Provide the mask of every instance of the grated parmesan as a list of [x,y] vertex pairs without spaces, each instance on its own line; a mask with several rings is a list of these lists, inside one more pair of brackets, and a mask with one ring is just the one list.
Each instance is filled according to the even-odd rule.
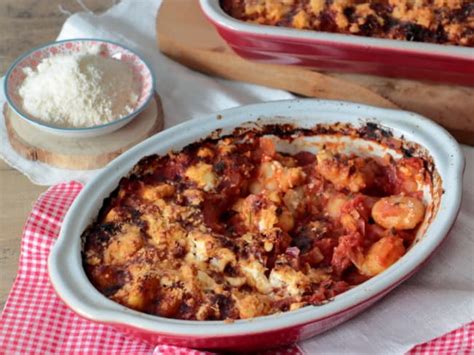
[[19,94],[23,101],[23,109],[32,116],[47,123],[62,127],[88,127],[108,123],[123,117],[132,112],[139,98],[139,83],[135,80],[131,66],[124,62],[111,58],[104,57],[99,55],[100,47],[96,46],[77,53],[66,55],[58,55],[43,59],[35,70],[29,67],[24,69],[26,77],[19,89]]

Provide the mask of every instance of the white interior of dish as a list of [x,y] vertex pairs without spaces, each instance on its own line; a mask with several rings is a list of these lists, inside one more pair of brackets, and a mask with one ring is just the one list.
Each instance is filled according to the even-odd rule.
[[[226,336],[263,332],[310,322],[337,314],[363,303],[395,286],[407,277],[431,255],[445,237],[457,214],[460,204],[464,160],[458,144],[445,130],[431,121],[418,115],[404,111],[381,109],[347,102],[316,100],[289,100],[251,105],[228,110],[189,121],[157,134],[131,149],[112,162],[82,190],[65,217],[59,238],[50,255],[48,266],[51,281],[58,295],[76,312],[84,317],[98,322],[124,324],[143,330],[164,334],[174,334],[203,337]],[[116,187],[120,179],[128,174],[131,169],[142,157],[153,154],[165,154],[171,150],[179,150],[189,144],[207,136],[218,128],[223,136],[232,132],[234,128],[259,119],[264,123],[290,123],[302,128],[309,128],[319,123],[334,124],[338,122],[349,123],[356,127],[371,121],[391,130],[394,135],[419,144],[430,153],[442,181],[450,183],[442,195],[436,215],[427,225],[425,234],[401,260],[381,274],[367,281],[361,285],[338,296],[332,301],[322,306],[315,307],[311,306],[294,311],[227,323],[220,321],[187,321],[157,317],[131,310],[108,299],[97,291],[88,280],[82,266],[81,251],[81,234],[96,216],[105,199]]]

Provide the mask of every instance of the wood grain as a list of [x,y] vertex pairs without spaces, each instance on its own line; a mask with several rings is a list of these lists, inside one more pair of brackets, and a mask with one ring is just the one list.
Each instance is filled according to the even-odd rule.
[[[217,34],[201,13],[197,2],[190,0],[183,0],[179,1],[165,0],[160,8],[157,18],[157,31],[160,49],[167,55],[189,67],[207,74],[219,76],[227,79],[243,81],[285,90],[301,95],[329,99],[343,99],[378,106],[390,108],[396,108],[395,104],[375,92],[357,84],[349,82],[313,71],[292,66],[273,65],[256,63],[245,60],[235,54]],[[181,26],[176,26],[176,18]]]
[[142,112],[131,122],[118,130],[102,136],[87,138],[74,139],[58,136],[44,132],[26,122],[5,104],[4,113],[9,141],[13,148],[22,156],[30,160],[43,162],[49,165],[67,169],[84,170],[97,169],[102,167],[126,150],[161,130],[164,124],[163,110],[160,97],[156,94],[154,98],[146,109]]
[[198,2],[191,0],[164,0],[157,17],[157,33],[161,50],[175,60],[191,68],[205,73],[230,79],[244,81],[286,90],[305,96],[329,99],[339,99],[386,107],[397,107],[419,113],[434,120],[444,126],[462,143],[474,145],[474,88],[434,84],[408,80],[392,79],[363,75],[320,73],[302,67],[256,63],[245,60],[237,56],[217,33],[214,28],[205,18],[199,8]]
[[[10,64],[18,55],[31,48],[55,39],[67,17],[59,9],[59,4],[64,9],[71,12],[81,11],[80,7],[75,0],[50,0],[46,1],[32,0],[0,0],[0,74],[3,75]],[[20,240],[23,226],[34,201],[36,200],[40,193],[45,191],[46,187],[33,185],[27,178],[4,163],[0,159],[0,298],[0,310],[4,305],[17,271],[20,246]],[[114,0],[83,0],[84,4],[91,10],[99,13],[105,10],[113,4]]]

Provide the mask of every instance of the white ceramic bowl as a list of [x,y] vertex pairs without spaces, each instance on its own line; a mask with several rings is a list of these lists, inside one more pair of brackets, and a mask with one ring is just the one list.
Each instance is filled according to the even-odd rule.
[[[464,159],[458,144],[444,129],[431,121],[416,114],[403,111],[382,109],[347,102],[311,100],[291,100],[251,105],[228,110],[189,121],[157,134],[128,151],[109,164],[105,170],[85,186],[66,215],[59,238],[55,245],[49,258],[49,275],[56,292],[69,307],[81,316],[94,321],[114,326],[154,343],[165,342],[182,346],[227,349],[248,349],[272,345],[276,346],[307,338],[326,330],[350,318],[377,300],[415,272],[443,241],[455,219],[460,205]],[[187,321],[163,318],[131,310],[108,299],[93,287],[83,270],[81,258],[81,234],[94,219],[107,196],[115,189],[119,182],[142,157],[153,154],[165,154],[169,151],[179,149],[208,135],[218,127],[225,134],[249,121],[256,121],[258,118],[265,122],[292,123],[300,127],[312,127],[318,123],[349,123],[356,127],[365,125],[368,121],[377,123],[390,130],[396,137],[419,144],[429,152],[440,178],[435,182],[437,191],[445,190],[437,198],[438,202],[432,215],[422,228],[425,232],[403,258],[383,273],[340,295],[330,302],[321,306],[309,306],[298,310],[230,323],[219,321]]]
[[[135,118],[138,114],[144,110],[153,96],[155,81],[153,73],[151,69],[145,61],[136,53],[120,44],[110,41],[95,39],[72,39],[48,43],[33,49],[19,57],[10,67],[7,72],[4,82],[4,88],[7,101],[12,110],[16,112],[18,116],[42,131],[49,133],[66,137],[77,138],[83,138],[99,136],[112,132],[122,127]],[[74,53],[84,48],[97,45],[101,46],[101,55],[109,57],[126,62],[131,66],[134,74],[134,78],[140,85],[140,93],[137,104],[131,113],[119,119],[105,124],[82,128],[71,128],[59,127],[42,121],[28,114],[22,107],[22,99],[18,93],[18,90],[25,78],[23,69],[27,67],[35,69],[42,59],[60,54]]]

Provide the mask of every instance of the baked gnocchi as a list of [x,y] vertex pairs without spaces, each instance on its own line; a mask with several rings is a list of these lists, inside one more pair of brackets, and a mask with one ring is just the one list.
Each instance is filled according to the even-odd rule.
[[362,36],[420,42],[424,42],[474,47],[473,17],[474,5],[473,0],[381,0],[375,1],[355,0],[219,0],[224,11],[234,18],[244,21],[257,24],[326,32],[331,32]]
[[128,177],[122,179],[118,187],[105,202],[96,220],[84,233],[83,263],[88,277],[97,289],[111,299],[133,309],[165,317],[193,320],[209,320],[242,319],[297,309],[309,305],[318,305],[382,272],[402,258],[410,247],[420,225],[426,217],[427,205],[421,192],[422,182],[431,178],[423,158],[410,156],[395,159],[390,156],[374,157],[342,153],[328,144],[314,153],[303,151],[290,154],[278,150],[271,136],[284,140],[291,136],[283,130],[276,130],[270,135],[255,130],[218,139],[210,138],[163,156],[150,156],[139,162]]

